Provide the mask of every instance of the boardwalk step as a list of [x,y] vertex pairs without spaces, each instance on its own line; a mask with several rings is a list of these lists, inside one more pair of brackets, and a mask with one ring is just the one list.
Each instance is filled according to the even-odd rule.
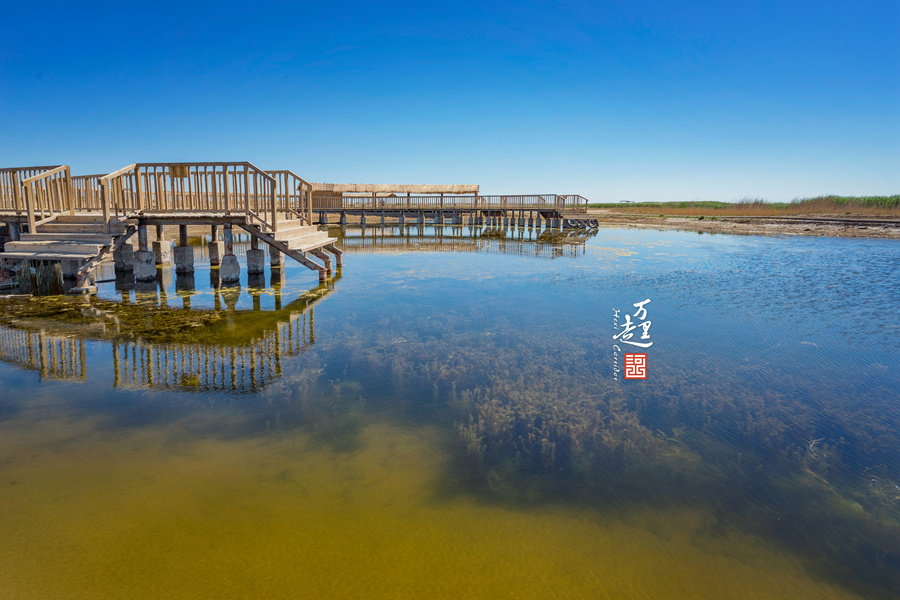
[[102,215],[96,214],[80,214],[73,215],[61,214],[55,219],[54,223],[79,224],[103,224],[103,219]]
[[36,233],[34,234],[21,234],[21,241],[77,241],[102,244],[108,244],[113,236],[107,234],[83,233]]
[[[105,233],[103,224],[48,223],[37,227],[36,233]],[[119,235],[124,232],[125,227],[121,225],[111,225],[110,230],[110,235]]]
[[279,235],[288,232],[293,233],[299,231],[306,231],[313,232],[318,230],[318,227],[314,225],[307,225],[303,224],[299,221],[294,221],[280,222],[278,225],[278,229],[275,235]]
[[36,252],[16,251],[14,252],[0,252],[0,260],[29,260],[46,261],[69,260],[85,261],[91,258],[96,254],[56,252]]
[[292,250],[296,250],[300,252],[307,252],[311,250],[317,249],[329,244],[336,242],[337,238],[331,238],[327,237],[317,240],[311,241],[295,246],[292,243],[290,246]]
[[24,252],[51,253],[63,253],[86,254],[92,255],[98,253],[103,244],[95,243],[87,243],[78,241],[66,240],[55,240],[51,241],[10,241],[5,244],[5,250],[8,252],[15,252],[20,251]]
[[324,243],[329,243],[325,240],[331,239],[324,231],[316,234],[289,239],[277,239],[283,243],[287,244],[290,249],[297,249],[306,245]]

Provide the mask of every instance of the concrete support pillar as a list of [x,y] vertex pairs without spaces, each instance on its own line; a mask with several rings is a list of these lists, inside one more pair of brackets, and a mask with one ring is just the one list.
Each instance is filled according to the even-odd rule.
[[60,264],[63,278],[68,279],[75,279],[77,276],[79,268],[81,267],[84,261],[80,260],[61,260]]
[[119,248],[113,252],[115,271],[120,272],[128,272],[133,270],[134,266],[134,249],[129,243],[125,243]]
[[442,213],[438,212],[435,216],[434,220],[434,224],[443,224],[443,217]]
[[366,215],[363,213],[360,218],[360,225],[363,227],[367,226],[366,225]]
[[174,250],[175,272],[182,274],[192,274],[194,271],[194,255],[193,248],[187,245],[187,225],[179,225],[179,244]]
[[239,282],[240,278],[240,266],[237,257],[233,254],[225,254],[222,259],[219,270],[220,281],[224,284],[231,284]]
[[534,226],[534,220],[532,216],[529,216],[528,221],[528,228],[533,228]]
[[342,211],[340,215],[339,225],[343,227],[347,225],[347,222],[346,213]]
[[252,248],[247,251],[247,266],[248,274],[258,275],[265,273],[265,251],[258,248]]
[[539,212],[536,218],[535,223],[536,228],[540,229],[542,226],[540,213]]
[[383,210],[380,217],[380,223],[382,226],[385,225],[385,214]]
[[518,227],[523,228],[525,227],[525,221],[524,212],[521,212],[518,221]]
[[156,281],[157,270],[155,252],[146,250],[140,250],[133,253],[134,276],[136,281],[143,282]]
[[274,268],[281,267],[284,261],[282,253],[278,250],[270,246],[269,248],[270,262],[270,266]]
[[328,219],[327,212],[322,211],[321,213],[320,211],[320,216],[319,220],[320,224],[328,224]]
[[227,223],[224,227],[224,232],[223,236],[224,240],[224,256],[234,255],[233,248],[233,238],[232,225]]
[[417,219],[417,224],[424,225],[424,219],[425,221],[424,215],[424,211],[420,211],[418,214]]
[[219,236],[217,225],[211,225],[211,238],[208,244],[208,254],[211,267],[212,266],[220,265],[222,257],[224,253],[223,243],[218,240]]
[[138,233],[139,251],[148,251],[148,238],[146,225],[139,224],[138,229]]
[[225,253],[221,260],[219,272],[221,282],[224,284],[233,284],[239,282],[240,276],[240,266],[236,256],[233,254],[233,233],[231,224],[224,224],[224,239]]
[[21,231],[20,225],[17,223],[8,223],[7,226],[9,237],[11,241],[20,241]]
[[191,246],[176,246],[174,250],[175,271],[179,274],[192,274],[194,271],[194,250]]

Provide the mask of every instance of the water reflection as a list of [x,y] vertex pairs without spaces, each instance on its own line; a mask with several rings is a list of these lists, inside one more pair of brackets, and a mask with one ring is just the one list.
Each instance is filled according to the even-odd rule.
[[287,321],[277,321],[274,330],[265,332],[262,337],[246,344],[234,345],[183,344],[153,344],[139,341],[133,342],[113,341],[112,348],[114,371],[113,387],[163,389],[197,392],[211,392],[254,393],[282,376],[282,359],[286,356],[296,356],[308,349],[315,341],[313,307],[307,313],[290,315]]
[[339,237],[343,251],[364,253],[410,251],[443,252],[469,252],[502,254],[551,259],[562,257],[574,258],[585,254],[585,242],[597,234],[597,230],[568,230],[564,231],[542,230],[527,230],[522,228],[479,227],[467,226],[418,226],[351,227],[331,228],[330,233]]
[[0,325],[0,360],[22,368],[39,372],[40,380],[49,379],[64,379],[76,381],[87,380],[85,339],[50,334],[42,329],[34,330],[14,329]]

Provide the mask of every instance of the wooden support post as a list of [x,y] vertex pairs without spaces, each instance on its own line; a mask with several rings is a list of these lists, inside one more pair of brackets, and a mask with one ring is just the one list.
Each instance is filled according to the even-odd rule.
[[225,251],[225,255],[233,255],[233,243],[232,226],[230,223],[224,225],[224,235]]
[[139,251],[148,251],[149,247],[147,229],[146,225],[142,224],[138,225],[138,229]]

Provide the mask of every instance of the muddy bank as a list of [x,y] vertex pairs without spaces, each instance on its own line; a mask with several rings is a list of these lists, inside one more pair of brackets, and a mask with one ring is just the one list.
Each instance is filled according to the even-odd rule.
[[704,217],[682,216],[655,216],[615,212],[605,209],[589,209],[589,214],[600,221],[601,226],[628,226],[640,228],[689,230],[707,233],[723,233],[749,235],[792,235],[885,238],[900,239],[900,219],[855,217],[849,216],[845,218],[825,215],[794,216],[786,217]]

